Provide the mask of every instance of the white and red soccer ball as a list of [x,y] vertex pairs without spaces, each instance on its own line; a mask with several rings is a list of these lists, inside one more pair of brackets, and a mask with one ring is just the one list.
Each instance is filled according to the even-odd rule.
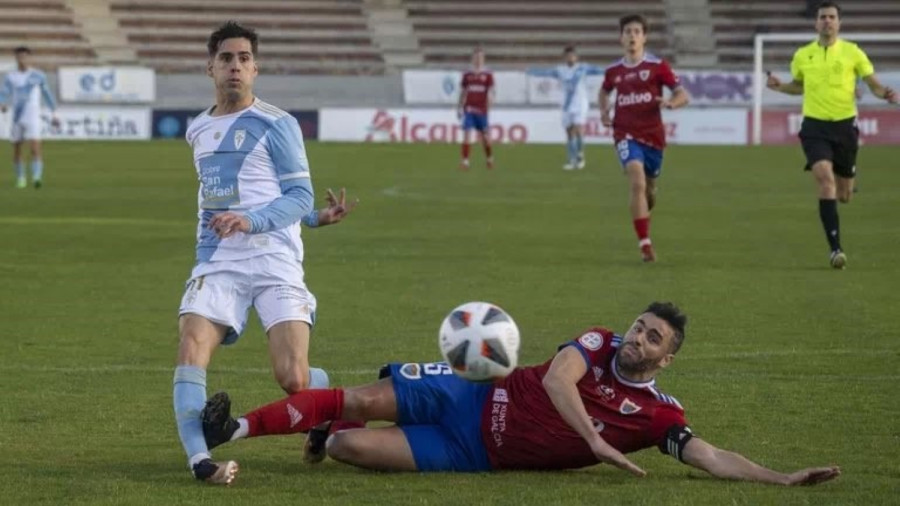
[[445,360],[456,374],[468,380],[478,382],[490,382],[507,376],[517,366],[520,341],[519,329],[509,314],[494,304],[483,302],[468,302],[456,308],[444,319],[439,332],[439,346]]

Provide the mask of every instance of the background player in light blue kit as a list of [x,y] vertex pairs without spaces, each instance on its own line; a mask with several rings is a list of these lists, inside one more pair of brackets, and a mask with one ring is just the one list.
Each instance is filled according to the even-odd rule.
[[300,222],[312,227],[340,221],[349,209],[329,192],[330,206],[322,211],[313,210],[313,190],[301,131],[295,117],[254,97],[253,86],[257,73],[257,33],[230,21],[211,34],[208,43],[209,60],[207,70],[216,87],[216,104],[195,118],[186,134],[200,182],[196,261],[179,309],[180,342],[173,386],[174,407],[178,431],[195,478],[217,484],[230,484],[238,470],[236,461],[213,462],[203,436],[200,414],[206,400],[206,369],[218,344],[234,344],[244,328],[250,306],[254,306],[267,333],[271,362],[278,384],[290,394],[311,386],[322,388],[329,383],[325,371],[309,368],[307,355],[311,327],[315,319],[316,301],[304,283],[303,246],[300,236]]
[[528,74],[533,76],[544,77],[554,77],[562,83],[564,95],[562,102],[562,123],[567,135],[567,163],[563,166],[563,170],[583,169],[585,165],[585,160],[583,148],[583,126],[586,122],[589,106],[589,101],[586,83],[587,76],[604,74],[604,68],[579,62],[575,46],[567,46],[564,51],[564,64],[552,69],[529,69]]
[[54,113],[52,122],[55,127],[59,122],[55,115],[56,103],[47,83],[47,79],[44,73],[30,66],[31,51],[27,47],[21,46],[13,49],[18,68],[6,74],[0,93],[0,111],[5,112],[9,104],[12,108],[13,114],[10,139],[13,144],[13,162],[16,175],[15,188],[26,188],[27,182],[22,155],[22,145],[28,140],[31,150],[31,167],[32,181],[36,189],[42,187],[43,163],[41,148],[41,120],[40,116],[42,99]]

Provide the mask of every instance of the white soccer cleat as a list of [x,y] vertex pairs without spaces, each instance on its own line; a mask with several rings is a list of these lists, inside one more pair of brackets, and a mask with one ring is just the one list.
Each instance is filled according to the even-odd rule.
[[835,250],[837,251],[832,252],[830,258],[830,262],[831,266],[835,269],[844,269],[846,265],[847,261],[847,257],[845,253],[839,250]]
[[586,164],[585,160],[583,159],[579,159],[576,165],[576,168],[579,170],[584,169]]
[[567,171],[574,170],[576,169],[576,165],[571,162],[567,162],[562,168]]

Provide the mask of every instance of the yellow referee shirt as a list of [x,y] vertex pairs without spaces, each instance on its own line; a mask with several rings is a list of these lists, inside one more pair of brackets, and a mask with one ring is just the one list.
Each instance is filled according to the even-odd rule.
[[856,80],[874,74],[874,68],[866,54],[854,43],[838,38],[833,45],[826,47],[820,46],[817,40],[801,47],[795,52],[791,65],[793,79],[803,83],[803,116],[826,121],[838,121],[847,119],[857,115],[855,95]]

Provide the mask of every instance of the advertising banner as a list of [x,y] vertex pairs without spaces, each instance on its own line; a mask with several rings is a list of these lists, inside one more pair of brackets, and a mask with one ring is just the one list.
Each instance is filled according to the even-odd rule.
[[[454,109],[359,109],[325,108],[320,111],[320,139],[326,141],[455,143],[462,141],[463,133]],[[747,112],[743,109],[685,109],[676,111],[665,111],[663,117],[670,142],[677,144],[709,144],[742,145],[747,143]],[[560,112],[555,109],[498,109],[491,113],[489,135],[494,143],[562,143],[565,139]],[[600,124],[599,112],[592,111],[585,126],[585,141],[591,143],[612,143],[611,131]]]
[[[457,71],[422,70],[405,70],[403,74],[404,100],[407,104],[458,104],[461,79],[463,72]],[[503,71],[494,73],[496,94],[495,99],[497,104],[524,104],[527,99],[527,83],[525,74],[518,72]]]
[[[900,145],[900,110],[894,109],[861,109],[858,118],[858,124],[860,132],[860,144]],[[764,110],[762,120],[762,144],[799,144],[798,136],[802,123],[803,115],[798,111]]]
[[59,127],[51,127],[52,115],[46,111],[41,114],[42,129],[42,137],[47,140],[146,140],[150,138],[150,110],[145,108],[109,107],[93,106],[75,107],[63,106],[56,112],[60,122]]
[[155,71],[151,68],[133,67],[60,67],[58,71],[59,95],[62,102],[140,103],[149,103],[154,101],[156,97]]

